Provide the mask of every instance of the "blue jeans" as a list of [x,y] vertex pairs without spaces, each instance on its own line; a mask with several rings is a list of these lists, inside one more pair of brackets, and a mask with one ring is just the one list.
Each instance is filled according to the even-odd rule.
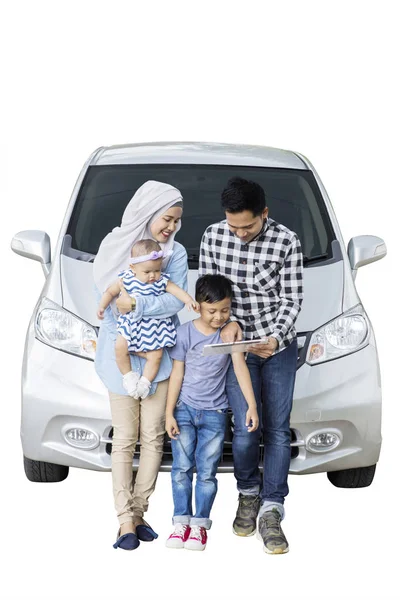
[[[290,413],[291,413],[297,362],[297,339],[283,350],[265,360],[253,354],[248,355],[247,362],[257,403],[261,426],[256,432],[248,433],[245,424],[245,416],[247,409],[247,404],[241,391],[232,367],[228,370],[226,389],[229,401],[234,417],[234,428],[233,447],[234,469],[238,490],[243,493],[252,494],[261,494],[262,508],[272,504],[281,505],[282,513],[284,500],[289,491],[287,482],[291,453]],[[259,468],[259,447],[261,435],[263,435],[264,451],[263,476],[262,479]]]
[[[178,400],[174,413],[180,432],[176,440],[171,440],[173,459],[171,476],[174,507],[173,523],[180,523],[200,526],[210,529],[212,522],[209,517],[217,491],[217,484],[216,473],[223,449],[227,413],[227,409],[217,410],[197,410]],[[197,473],[195,489],[195,501],[196,511],[194,515],[192,509],[192,486],[193,474],[195,467]]]

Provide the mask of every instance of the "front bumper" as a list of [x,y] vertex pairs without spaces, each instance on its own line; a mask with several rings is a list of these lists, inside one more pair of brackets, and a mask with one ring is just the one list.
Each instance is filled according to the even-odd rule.
[[[378,362],[373,338],[371,344],[362,350],[346,357],[312,367],[304,363],[298,370],[291,418],[292,440],[292,456],[290,472],[299,474],[331,471],[372,465],[378,461],[381,442],[381,394]],[[28,333],[23,366],[21,437],[24,455],[29,459],[76,467],[104,471],[111,470],[111,416],[107,391],[96,374],[93,362],[54,349],[35,339],[32,325]],[[341,442],[334,450],[315,453],[306,448],[307,441],[316,431],[333,429],[340,432]],[[90,450],[72,447],[65,439],[63,432],[70,427],[84,428],[95,432],[99,438],[98,446]],[[233,433],[228,425],[224,452],[219,471],[231,472],[233,468],[231,441]],[[170,443],[166,440],[162,470],[169,471],[172,460]],[[136,467],[138,459],[138,451],[133,462]],[[263,450],[261,446],[260,451],[261,465]]]

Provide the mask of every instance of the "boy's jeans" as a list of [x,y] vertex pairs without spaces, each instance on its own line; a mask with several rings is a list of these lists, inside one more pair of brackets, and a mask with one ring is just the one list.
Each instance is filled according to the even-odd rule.
[[[174,506],[174,512],[173,523],[180,523],[201,526],[209,529],[212,523],[209,516],[217,491],[217,480],[215,476],[222,453],[225,433],[227,409],[217,410],[197,410],[179,400],[174,413],[180,432],[176,440],[171,440],[173,462],[171,475]],[[197,474],[195,489],[195,501],[196,511],[194,515],[192,509],[192,487],[193,473],[195,466]]]
[[228,372],[226,389],[230,405],[234,415],[234,428],[233,447],[234,469],[238,489],[241,493],[258,495],[261,491],[261,514],[273,506],[277,506],[283,518],[283,501],[289,490],[287,482],[291,452],[290,415],[292,404],[297,362],[297,341],[295,340],[285,349],[267,359],[263,359],[253,354],[249,354],[247,360],[258,408],[264,443],[264,460],[262,481],[259,469],[259,447],[261,432],[261,426],[256,432],[248,433],[244,423],[247,406],[231,366]]

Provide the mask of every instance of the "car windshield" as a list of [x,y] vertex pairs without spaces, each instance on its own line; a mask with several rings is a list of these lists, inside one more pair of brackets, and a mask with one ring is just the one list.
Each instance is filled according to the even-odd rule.
[[220,206],[221,193],[230,178],[238,176],[258,182],[264,188],[270,217],[298,234],[301,242],[306,265],[311,262],[332,258],[331,243],[335,236],[319,188],[311,171],[288,169],[213,165],[164,165],[160,164],[142,165],[124,165],[94,166],[89,168],[81,188],[72,214],[67,233],[71,236],[71,248],[95,256],[103,237],[119,224],[126,206],[138,188],[149,179],[172,184],[181,191],[184,201],[182,228],[175,238],[187,248],[190,268],[197,268],[200,240],[207,226],[226,218]]

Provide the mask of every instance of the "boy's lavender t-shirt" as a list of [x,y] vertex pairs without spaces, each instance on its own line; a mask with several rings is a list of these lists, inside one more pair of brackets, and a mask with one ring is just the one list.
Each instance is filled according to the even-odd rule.
[[170,358],[185,362],[185,373],[179,399],[193,408],[200,410],[212,410],[228,408],[228,401],[225,389],[226,376],[231,360],[230,354],[224,354],[209,356],[202,356],[202,350],[204,345],[208,344],[221,343],[220,330],[207,336],[199,332],[192,321],[178,327],[176,345],[169,350]]

